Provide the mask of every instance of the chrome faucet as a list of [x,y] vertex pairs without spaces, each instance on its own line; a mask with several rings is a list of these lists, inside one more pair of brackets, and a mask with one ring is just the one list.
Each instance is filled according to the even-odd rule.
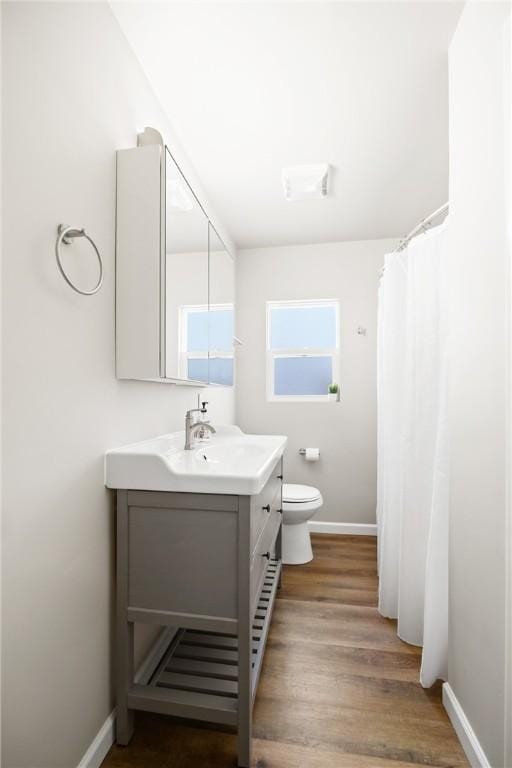
[[186,412],[185,423],[185,450],[191,450],[195,447],[196,433],[200,431],[204,433],[205,430],[213,434],[216,432],[215,428],[208,422],[200,420],[196,421],[193,420],[192,414],[197,413],[207,414],[207,402],[203,402],[201,408],[190,409]]

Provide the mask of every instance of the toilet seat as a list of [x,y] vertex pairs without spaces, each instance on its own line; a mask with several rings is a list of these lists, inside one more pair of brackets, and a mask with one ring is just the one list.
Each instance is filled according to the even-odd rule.
[[318,501],[321,497],[321,493],[317,488],[310,486],[295,484],[283,484],[282,498],[284,503],[291,504],[304,504]]

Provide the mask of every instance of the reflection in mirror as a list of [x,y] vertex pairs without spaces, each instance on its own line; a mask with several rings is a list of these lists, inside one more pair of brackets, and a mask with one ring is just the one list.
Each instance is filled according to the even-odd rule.
[[234,352],[233,348],[235,279],[234,261],[214,228],[210,222],[209,229],[209,297],[210,301],[209,324],[209,382],[232,387],[234,380]]
[[168,150],[166,150],[166,187],[165,191],[166,209],[166,276],[165,319],[166,337],[165,342],[166,378],[192,379],[208,382],[208,219]]

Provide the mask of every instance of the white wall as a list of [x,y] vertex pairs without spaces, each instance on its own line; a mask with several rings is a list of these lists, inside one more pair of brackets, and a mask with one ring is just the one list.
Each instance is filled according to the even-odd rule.
[[[315,485],[324,495],[324,505],[315,518],[322,521],[374,523],[376,499],[376,328],[378,277],[384,254],[397,242],[389,240],[366,241],[240,250],[237,265],[237,334],[244,342],[237,352],[237,421],[244,430],[289,435],[285,463],[286,481]],[[283,403],[266,401],[265,373],[266,357],[266,301],[277,300],[339,298],[341,305],[340,328],[341,346],[341,403]],[[307,463],[298,454],[299,447],[318,446],[322,452],[319,463]],[[358,325],[367,328],[366,336],[357,334]]]
[[505,652],[505,602],[507,489],[506,484],[508,267],[507,218],[505,211],[505,148],[511,137],[504,132],[505,103],[510,104],[510,93],[504,90],[505,46],[505,24],[511,5],[502,3],[467,3],[450,49],[450,247],[452,334],[450,413],[452,438],[451,459],[450,558],[450,638],[449,681],[493,768],[504,767],[504,702]]
[[[103,486],[104,449],[182,427],[186,408],[194,405],[196,390],[159,384],[117,381],[114,376],[114,297],[115,149],[135,145],[138,130],[152,124],[169,137],[172,131],[110,9],[101,3],[3,3],[3,292],[4,602],[3,625],[4,765],[8,768],[74,768],[113,706],[112,686],[114,497]],[[58,273],[53,250],[58,223],[86,226],[98,243],[105,263],[105,285],[99,294],[90,298],[73,293]],[[233,416],[233,393],[217,389],[207,392],[213,421],[230,422]]]

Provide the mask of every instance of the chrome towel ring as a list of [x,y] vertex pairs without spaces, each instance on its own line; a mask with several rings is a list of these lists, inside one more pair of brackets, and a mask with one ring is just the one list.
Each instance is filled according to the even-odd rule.
[[[78,293],[82,295],[93,295],[99,291],[103,282],[103,266],[101,256],[97,247],[93,240],[85,231],[85,229],[78,229],[60,224],[58,228],[57,233],[57,238],[55,246],[55,253],[58,266],[63,277],[70,287]],[[60,253],[60,248],[62,243],[68,245],[72,243],[73,239],[79,237],[85,237],[90,243],[97,257],[99,268],[99,276],[96,286],[90,290],[83,290],[77,287],[71,280],[66,273],[61,262]]]

